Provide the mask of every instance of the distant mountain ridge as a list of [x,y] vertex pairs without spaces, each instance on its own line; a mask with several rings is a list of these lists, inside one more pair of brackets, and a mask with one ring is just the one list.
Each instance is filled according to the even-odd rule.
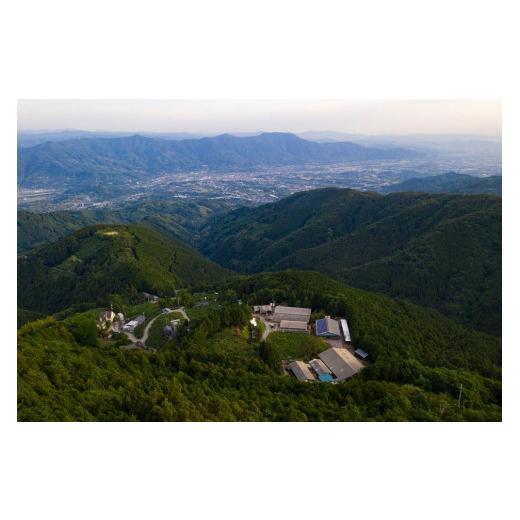
[[417,152],[401,148],[382,149],[369,147],[347,142],[321,143],[303,140],[292,133],[264,133],[256,136],[238,137],[226,134],[198,139],[170,140],[144,137],[139,135],[116,138],[83,138],[57,142],[47,142],[28,148],[18,148],[18,187],[62,187],[78,184],[83,186],[127,182],[131,180],[148,179],[161,174],[179,172],[205,168],[216,169],[233,169],[288,165],[410,158],[417,156]]
[[478,177],[464,174],[458,174],[454,172],[449,172],[442,175],[408,179],[400,183],[387,186],[384,186],[380,191],[384,193],[407,192],[451,193],[464,194],[491,194],[501,196],[502,192],[502,180],[501,176]]

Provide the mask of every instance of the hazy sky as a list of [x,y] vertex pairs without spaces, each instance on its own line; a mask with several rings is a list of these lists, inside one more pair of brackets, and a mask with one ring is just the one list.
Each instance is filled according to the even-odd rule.
[[493,100],[401,100],[397,101],[273,100],[208,101],[198,100],[187,101],[147,100],[20,100],[18,104],[18,130],[69,129],[116,131],[180,132],[203,133],[273,131],[301,132],[306,131],[336,131],[367,134],[457,133],[501,135],[501,102]]

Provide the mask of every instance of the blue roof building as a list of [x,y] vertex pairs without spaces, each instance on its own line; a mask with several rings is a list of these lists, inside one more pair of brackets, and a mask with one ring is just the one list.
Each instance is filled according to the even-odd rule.
[[340,338],[341,336],[339,325],[338,321],[330,318],[328,315],[327,317],[317,320],[315,324],[316,328],[316,335],[322,337],[336,338]]

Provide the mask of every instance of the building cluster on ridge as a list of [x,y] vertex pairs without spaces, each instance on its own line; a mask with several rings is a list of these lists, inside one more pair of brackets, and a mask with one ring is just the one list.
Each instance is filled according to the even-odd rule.
[[[361,349],[354,349],[348,324],[345,318],[333,319],[329,315],[315,321],[314,328],[315,335],[324,339],[332,347],[318,354],[318,358],[306,362],[302,360],[295,360],[287,365],[287,370],[301,381],[339,382],[350,378],[364,368],[363,362],[369,354]],[[267,305],[257,305],[253,307],[253,312],[263,318],[269,329],[282,332],[311,334],[311,328],[309,324],[313,309],[307,308],[283,306],[271,303]]]

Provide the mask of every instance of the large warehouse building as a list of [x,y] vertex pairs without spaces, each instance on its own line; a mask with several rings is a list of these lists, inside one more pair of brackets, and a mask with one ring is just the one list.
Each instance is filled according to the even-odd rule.
[[285,332],[297,332],[309,334],[308,326],[305,322],[301,321],[294,321],[282,320],[280,323],[280,331]]
[[309,323],[311,312],[310,308],[291,307],[283,306],[276,306],[272,318],[273,321],[279,323],[282,321],[292,321],[303,322],[307,324]]
[[363,368],[363,366],[358,359],[356,359],[346,348],[341,348],[333,347],[319,354],[319,357],[335,376],[337,381],[342,381],[351,377]]

